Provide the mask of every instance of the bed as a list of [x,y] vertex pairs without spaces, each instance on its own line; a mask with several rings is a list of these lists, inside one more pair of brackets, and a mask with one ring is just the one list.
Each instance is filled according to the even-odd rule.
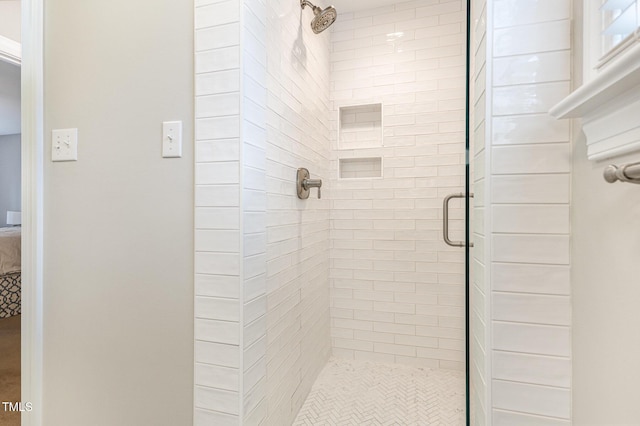
[[8,227],[6,228],[0,228],[0,318],[10,317],[21,313],[21,227]]

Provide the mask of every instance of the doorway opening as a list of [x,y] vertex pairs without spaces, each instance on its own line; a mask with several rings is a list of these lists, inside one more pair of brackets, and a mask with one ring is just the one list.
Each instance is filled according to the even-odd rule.
[[0,409],[0,423],[9,426],[20,426],[21,411],[13,409],[21,400],[21,314],[22,310],[21,295],[22,291],[21,260],[22,163],[21,158],[21,108],[20,1],[15,1],[0,2],[0,78],[0,354],[0,401],[11,403],[13,407],[7,407],[5,403]]

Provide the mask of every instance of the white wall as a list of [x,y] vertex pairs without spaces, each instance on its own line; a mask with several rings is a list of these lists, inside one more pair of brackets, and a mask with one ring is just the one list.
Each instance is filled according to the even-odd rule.
[[[569,281],[570,250],[569,243],[569,222],[571,155],[569,123],[555,121],[546,112],[570,91],[570,2],[551,0],[528,2],[494,0],[489,8],[487,57],[491,64],[486,73],[487,94],[489,101],[485,135],[484,164],[476,163],[476,171],[484,166],[485,180],[476,182],[476,194],[484,193],[484,243],[478,242],[476,258],[484,257],[484,274],[485,296],[490,298],[489,323],[491,336],[490,369],[490,425],[532,424],[567,425],[571,420],[571,307]],[[481,108],[475,112],[481,116]]]
[[17,211],[21,211],[21,134],[0,136],[0,227],[6,226],[7,210]]
[[[572,403],[574,425],[594,426],[603,424],[620,425],[635,425],[640,417],[640,407],[637,403],[637,385],[640,380],[640,368],[637,361],[640,357],[640,339],[635,338],[640,317],[637,306],[640,301],[640,288],[637,284],[640,275],[639,244],[636,225],[640,214],[640,188],[633,184],[607,184],[602,177],[603,168],[610,164],[618,165],[640,161],[639,154],[621,156],[605,161],[596,162],[587,160],[585,138],[576,119],[574,134],[572,189],[573,195],[571,222],[572,226],[572,268],[571,285],[573,308],[572,322],[573,380]],[[582,84],[581,71],[582,53],[581,33],[582,2],[574,2],[574,54],[575,60],[574,89]]]
[[619,157],[603,162],[587,161],[585,137],[578,132],[575,140],[573,189],[574,197],[572,217],[573,240],[572,251],[573,343],[573,403],[574,425],[636,425],[640,416],[640,408],[637,403],[637,385],[640,380],[640,369],[637,362],[640,357],[640,340],[638,335],[640,292],[637,279],[640,275],[639,248],[637,225],[640,212],[640,193],[636,185],[619,183],[607,184],[602,177],[603,168],[609,164],[622,164],[639,161],[638,154]]
[[[268,425],[290,425],[330,354],[329,322],[329,198],[330,194],[329,161],[329,36],[329,29],[318,36],[311,31],[310,23],[314,15],[308,7],[303,11],[295,0],[267,1],[267,51],[268,91],[266,167],[267,182],[267,387]],[[308,200],[297,199],[295,180],[298,167],[306,167],[313,178],[323,180],[322,199],[318,199],[314,188]]]
[[21,38],[21,0],[0,0],[0,36],[8,38],[12,40],[20,42]]
[[[192,423],[193,355],[193,66],[193,7],[189,2],[121,1],[102,3],[68,0],[53,0],[45,2],[45,64],[44,273],[44,352],[43,407],[34,407],[43,413],[44,424],[77,426],[129,424],[142,425],[188,425]],[[78,127],[79,143],[79,162],[50,163],[51,129]],[[183,120],[184,149],[182,159],[161,158],[161,127],[164,120]]]
[[[341,357],[403,363],[436,368],[464,369],[464,249],[447,247],[442,238],[442,200],[447,194],[462,192],[464,187],[465,8],[460,0],[435,2],[423,0],[341,14],[332,31],[332,131],[331,208],[332,339],[334,355]],[[384,142],[366,142],[376,129],[361,132],[354,141],[337,139],[339,107],[382,102]],[[379,157],[383,162],[383,178],[338,179],[338,163],[341,158],[358,158]],[[461,202],[451,202],[451,239],[464,240],[464,213]]]

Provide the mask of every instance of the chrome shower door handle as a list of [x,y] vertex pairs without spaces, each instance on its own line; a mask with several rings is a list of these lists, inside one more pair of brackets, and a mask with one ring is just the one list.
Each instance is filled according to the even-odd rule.
[[[465,247],[465,242],[461,241],[451,241],[449,237],[449,203],[451,199],[458,198],[466,198],[466,195],[463,193],[456,193],[448,195],[444,198],[443,207],[443,237],[446,244],[453,247]],[[472,241],[469,245],[469,247],[473,247],[474,245]],[[473,198],[473,194],[469,194],[469,198]]]

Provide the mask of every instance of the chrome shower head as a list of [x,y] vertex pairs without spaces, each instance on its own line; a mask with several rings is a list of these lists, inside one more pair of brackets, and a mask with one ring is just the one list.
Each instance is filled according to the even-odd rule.
[[306,6],[310,6],[313,11],[315,16],[311,23],[311,27],[314,33],[318,34],[322,32],[334,23],[337,17],[337,12],[334,6],[330,6],[324,9],[324,10],[319,7],[314,5],[307,0],[300,0],[300,3],[303,10]]

